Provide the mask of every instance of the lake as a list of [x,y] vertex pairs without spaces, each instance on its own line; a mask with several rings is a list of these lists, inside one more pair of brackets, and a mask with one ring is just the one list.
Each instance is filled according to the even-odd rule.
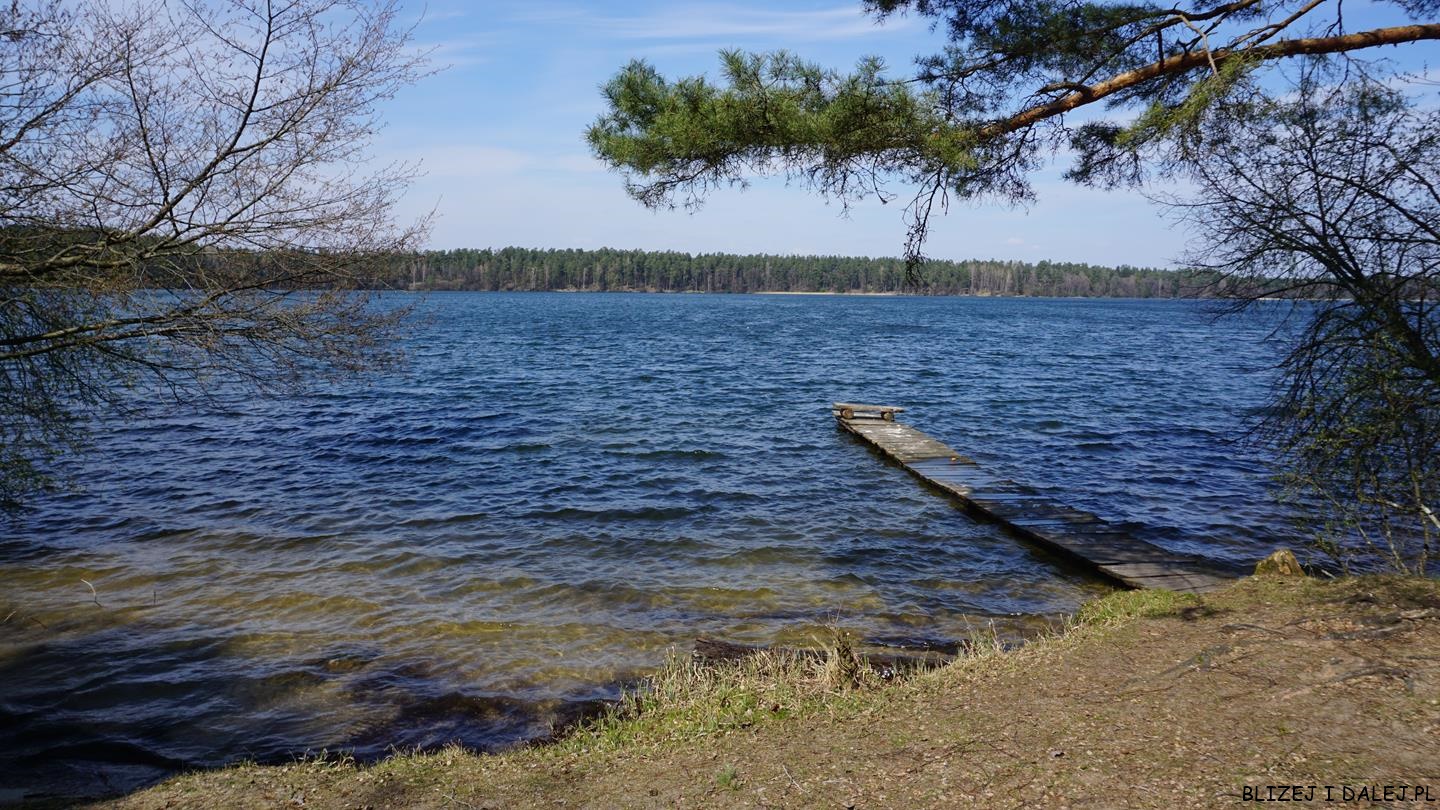
[[1276,355],[1263,317],[1215,319],[1203,302],[898,297],[453,293],[425,297],[402,369],[270,402],[222,391],[216,404],[100,426],[78,491],[42,498],[0,538],[4,620],[0,631],[0,796],[126,790],[182,768],[348,749],[361,758],[453,741],[489,749],[544,735],[704,635],[742,643],[809,645],[832,623],[874,646],[944,648],[980,631],[1023,637],[1110,586],[961,513],[953,504],[835,428],[828,404],[838,400],[905,405],[905,420],[997,471],[1172,549],[1248,565],[1293,538],[1272,496],[1266,457],[1243,440],[1266,396]]

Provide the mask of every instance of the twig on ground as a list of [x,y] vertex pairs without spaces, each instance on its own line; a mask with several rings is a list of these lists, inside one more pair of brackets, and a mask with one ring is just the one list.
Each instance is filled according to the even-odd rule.
[[787,778],[794,787],[802,793],[808,793],[809,791],[798,783],[789,771],[787,766],[782,763],[782,768]]

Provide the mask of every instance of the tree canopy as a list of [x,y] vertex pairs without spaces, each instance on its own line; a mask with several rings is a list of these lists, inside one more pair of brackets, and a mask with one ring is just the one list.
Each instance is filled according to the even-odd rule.
[[1148,268],[1098,266],[1076,262],[1028,262],[991,260],[931,261],[922,287],[907,283],[903,259],[833,256],[694,254],[670,251],[546,249],[508,248],[497,249],[462,249],[428,252],[397,260],[390,273],[374,280],[375,286],[417,290],[730,292],[851,292],[956,295],[1087,296],[1146,298],[1178,297],[1202,292],[1215,280],[1213,276]]
[[[602,89],[608,108],[586,133],[594,154],[625,174],[630,193],[647,206],[698,205],[710,190],[777,173],[841,200],[894,196],[886,182],[898,179],[912,188],[906,258],[919,261],[931,214],[952,196],[1023,201],[1033,196],[1028,176],[1058,151],[1073,150],[1072,180],[1104,184],[1135,179],[1147,157],[1158,158],[1204,112],[1266,66],[1300,57],[1363,52],[1386,46],[1440,39],[1438,0],[1390,0],[1380,3],[1409,19],[1406,24],[1352,31],[1340,0],[1203,0],[1185,5],[1099,0],[868,0],[864,7],[879,20],[905,13],[928,18],[949,40],[941,53],[920,57],[912,74],[891,76],[882,60],[867,58],[849,73],[812,64],[783,51],[770,53],[723,52],[719,83],[702,76],[668,79],[642,60],[629,63]],[[1076,126],[1066,115],[1087,107],[1098,111]]]

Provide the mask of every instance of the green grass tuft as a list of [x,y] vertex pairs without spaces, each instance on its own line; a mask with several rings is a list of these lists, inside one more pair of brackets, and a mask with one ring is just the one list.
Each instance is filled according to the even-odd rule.
[[1163,590],[1124,590],[1110,594],[1082,605],[1072,620],[1072,626],[1114,625],[1141,618],[1154,618],[1179,614],[1184,609],[1198,606],[1201,600],[1195,595]]
[[717,774],[715,780],[718,786],[724,789],[733,790],[738,790],[740,787],[739,780],[735,766],[731,764],[726,764]]
[[[683,653],[672,653],[663,667],[641,688],[626,694],[613,709],[550,747],[570,752],[619,749],[638,742],[664,745],[773,722],[821,706],[835,706],[857,697],[873,680],[868,669],[855,675],[850,664],[837,664],[835,650],[824,658],[781,651],[762,651],[736,662],[717,664],[700,663]],[[836,647],[852,656],[844,642]]]

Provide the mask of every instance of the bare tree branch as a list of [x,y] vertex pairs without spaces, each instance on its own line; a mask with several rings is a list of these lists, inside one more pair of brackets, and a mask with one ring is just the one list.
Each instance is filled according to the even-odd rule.
[[0,503],[13,504],[47,473],[39,464],[83,436],[82,421],[92,408],[123,406],[125,386],[153,384],[179,397],[202,396],[214,379],[228,377],[268,388],[303,384],[317,374],[355,370],[384,360],[404,310],[375,307],[357,280],[376,277],[377,262],[416,246],[426,224],[396,225],[393,205],[415,171],[405,164],[363,170],[379,103],[424,74],[424,55],[412,50],[395,0],[290,0],[166,0],[136,4],[31,0],[0,9],[0,29],[18,32],[0,40]]

